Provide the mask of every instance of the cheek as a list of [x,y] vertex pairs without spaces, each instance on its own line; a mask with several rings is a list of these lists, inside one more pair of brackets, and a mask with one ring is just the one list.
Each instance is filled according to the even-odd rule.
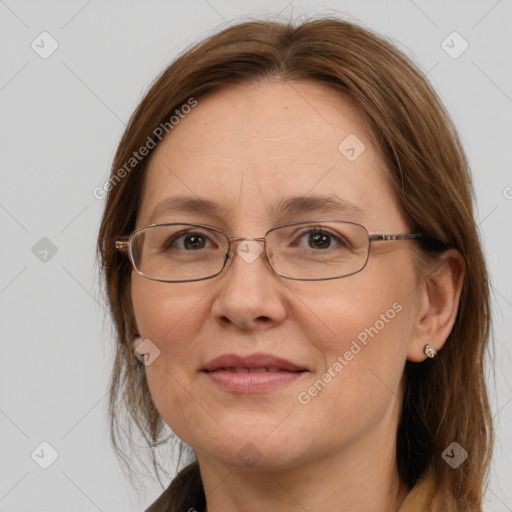
[[173,357],[179,359],[181,354],[188,352],[195,347],[189,343],[179,343],[179,339],[193,340],[195,332],[199,330],[201,325],[201,318],[208,312],[205,302],[209,292],[208,288],[203,286],[202,291],[198,291],[198,287],[177,284],[161,283],[147,280],[137,275],[132,281],[131,293],[136,323],[141,337],[148,338],[159,347],[163,356],[172,351]]
[[380,416],[399,393],[399,386],[404,367],[411,329],[414,309],[413,297],[406,283],[397,286],[396,275],[376,280],[368,273],[365,277],[363,273],[346,278],[344,282],[326,283],[307,296],[301,295],[305,304],[301,322],[301,328],[314,352],[315,359],[322,362],[303,388],[297,398],[300,404],[310,404],[312,415],[331,423],[334,416],[340,421],[362,421],[363,417]]
[[[185,424],[190,423],[189,414],[192,414],[190,387],[190,377],[197,370],[201,348],[198,344],[199,333],[210,310],[207,299],[214,285],[204,282],[196,286],[162,283],[151,281],[136,275],[132,277],[131,294],[137,328],[142,339],[148,339],[158,347],[160,354],[146,369],[148,383],[154,403],[166,421],[174,427],[172,419],[178,410],[180,421]],[[176,433],[180,434],[178,426]]]
[[[316,450],[328,452],[337,443],[343,445],[359,439],[371,430],[384,423],[388,429],[393,423],[393,418],[399,415],[401,400],[400,384],[405,358],[403,330],[407,323],[405,308],[400,304],[387,300],[367,302],[361,311],[355,296],[343,303],[345,310],[337,314],[332,310],[321,315],[324,330],[318,329],[316,336],[308,336],[309,343],[315,346],[318,360],[322,362],[316,373],[300,387],[295,398],[295,418],[302,418],[302,442],[315,437]],[[383,445],[390,440],[382,437]]]
[[295,291],[296,295],[300,297],[303,305],[302,312],[296,316],[308,338],[317,349],[319,354],[344,354],[355,342],[364,348],[384,349],[384,339],[391,339],[393,345],[402,344],[410,329],[409,315],[410,309],[410,297],[400,288],[385,285],[382,279],[378,282],[361,273],[338,281],[325,282],[322,286],[317,285],[309,290]]

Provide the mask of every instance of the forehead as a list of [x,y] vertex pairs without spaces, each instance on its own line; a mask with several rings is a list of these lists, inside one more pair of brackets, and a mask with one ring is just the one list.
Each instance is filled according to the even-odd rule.
[[350,100],[340,93],[327,86],[311,82],[267,82],[235,85],[224,87],[198,100],[198,105],[173,131],[160,146],[156,153],[165,153],[166,149],[177,150],[191,159],[215,156],[215,161],[234,161],[250,164],[254,167],[267,162],[278,163],[277,159],[288,161],[296,160],[298,151],[304,164],[323,164],[330,158],[335,160],[340,157],[339,144],[351,132],[367,144],[372,145],[371,135],[363,118]]
[[200,198],[218,203],[217,213],[227,216],[269,218],[276,213],[276,203],[284,204],[287,197],[313,196],[317,197],[328,196],[353,205],[369,218],[382,216],[384,210],[398,210],[382,158],[364,119],[353,104],[342,94],[324,85],[307,82],[282,83],[272,82],[224,87],[198,100],[198,105],[176,125],[156,149],[148,166],[141,210],[139,214],[140,225],[159,220],[152,215],[173,205],[168,199],[174,196]]

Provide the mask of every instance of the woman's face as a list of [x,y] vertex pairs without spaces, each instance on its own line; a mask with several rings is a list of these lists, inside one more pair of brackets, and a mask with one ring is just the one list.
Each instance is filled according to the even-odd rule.
[[[140,336],[156,345],[161,353],[146,369],[151,395],[163,419],[180,438],[194,448],[199,459],[208,457],[231,467],[285,468],[364,445],[365,450],[388,450],[395,440],[401,403],[401,379],[418,310],[413,242],[375,242],[366,269],[342,279],[315,281],[287,280],[275,274],[262,253],[253,262],[236,252],[230,266],[215,278],[196,282],[165,283],[148,280],[133,272],[131,288],[134,310]],[[185,222],[213,225],[236,237],[262,237],[274,225],[306,220],[345,220],[361,223],[372,233],[407,233],[410,229],[393,194],[383,160],[362,117],[345,97],[321,85],[307,82],[275,83],[230,86],[203,98],[157,147],[150,163],[136,228],[155,223]],[[248,360],[221,362],[217,371],[205,371],[211,361],[224,355],[236,355],[242,358],[264,354],[252,362],[261,368],[239,373]],[[187,209],[161,203],[177,196],[212,201],[217,207]],[[278,207],[292,198],[303,202],[283,213]],[[294,365],[295,371],[271,358],[280,358]]]

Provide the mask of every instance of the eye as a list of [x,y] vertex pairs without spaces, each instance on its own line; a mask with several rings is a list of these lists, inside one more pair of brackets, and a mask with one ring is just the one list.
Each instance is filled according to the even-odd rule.
[[334,247],[342,248],[348,245],[345,239],[342,237],[326,230],[320,229],[311,229],[301,234],[298,243],[293,244],[296,246],[305,247],[313,249],[331,249]]
[[165,243],[165,249],[175,249],[189,251],[193,251],[208,248],[212,248],[212,243],[206,234],[198,232],[184,232],[186,233],[181,233],[171,236]]

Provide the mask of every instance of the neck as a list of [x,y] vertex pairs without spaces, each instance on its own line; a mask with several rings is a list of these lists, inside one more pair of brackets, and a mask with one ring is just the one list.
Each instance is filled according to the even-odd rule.
[[202,456],[198,458],[207,501],[207,512],[255,512],[269,509],[274,512],[342,510],[346,512],[397,512],[410,489],[399,477],[396,465],[396,446],[395,435],[391,430],[378,427],[349,446],[287,469],[259,471],[228,468],[212,458]]

